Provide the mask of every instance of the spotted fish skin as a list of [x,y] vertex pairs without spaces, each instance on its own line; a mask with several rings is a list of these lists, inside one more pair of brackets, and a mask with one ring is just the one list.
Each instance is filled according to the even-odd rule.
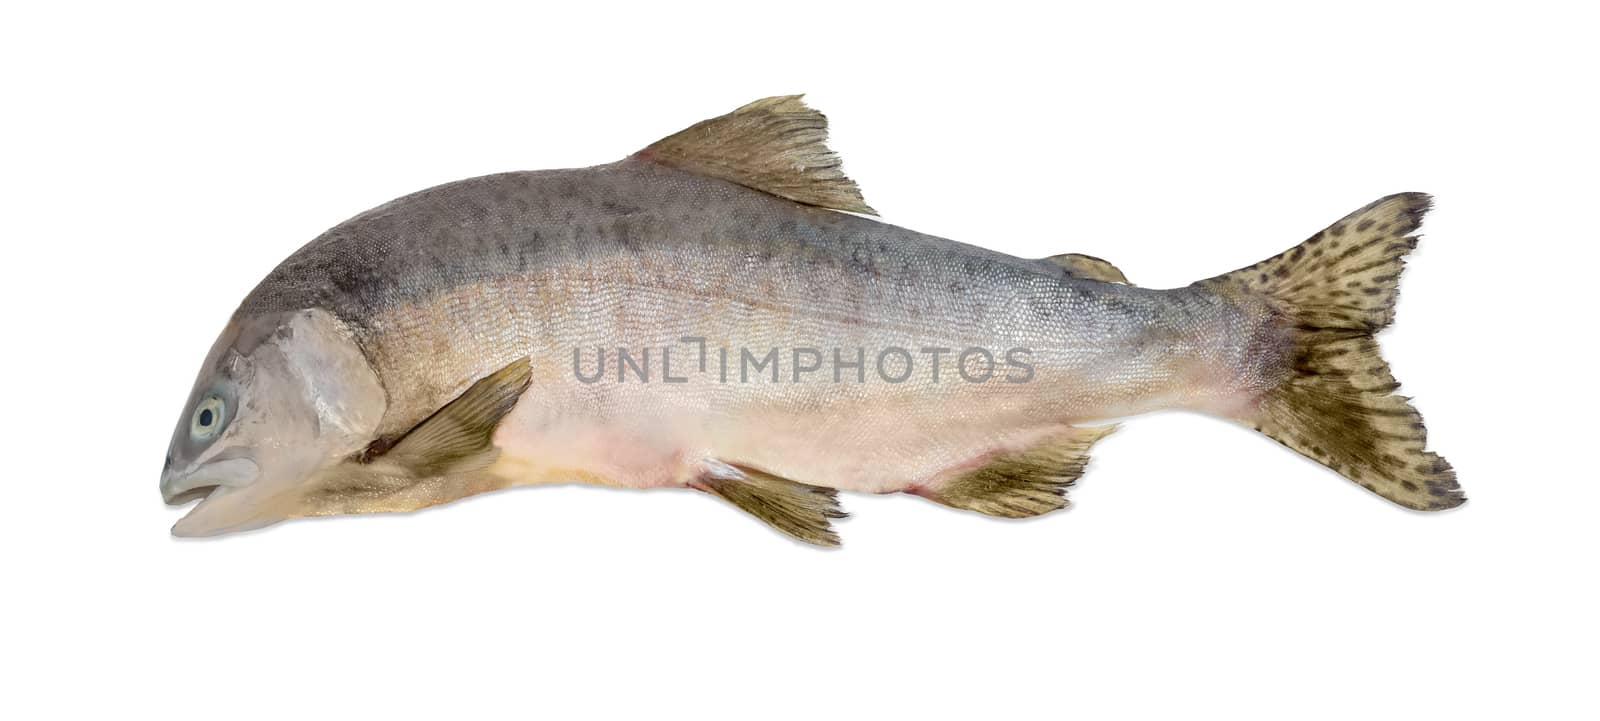
[[[375,417],[316,463],[320,469],[275,495],[282,516],[406,510],[515,484],[579,481],[638,487],[692,487],[713,492],[802,540],[831,544],[832,491],[910,492],[953,506],[1004,516],[1032,515],[1065,506],[1065,490],[1083,471],[1089,446],[1109,429],[1083,425],[1173,406],[1196,409],[1249,424],[1346,473],[1380,463],[1363,485],[1413,508],[1460,502],[1448,464],[1423,479],[1401,478],[1380,455],[1431,464],[1419,429],[1380,454],[1355,444],[1306,442],[1295,415],[1343,391],[1294,382],[1314,355],[1328,379],[1340,375],[1342,358],[1380,366],[1375,345],[1329,350],[1382,326],[1342,328],[1325,295],[1354,267],[1374,289],[1395,282],[1401,255],[1389,250],[1407,212],[1418,223],[1426,195],[1395,196],[1358,211],[1342,256],[1285,258],[1258,280],[1256,267],[1178,289],[1156,290],[1128,284],[1111,264],[1082,256],[1021,259],[839,211],[871,212],[822,143],[821,116],[792,98],[773,98],[688,129],[622,161],[590,168],[507,173],[449,183],[392,201],[335,226],[280,264],[244,300],[230,329],[315,309],[364,358],[384,400],[363,415]],[[488,434],[482,454],[447,455],[470,444],[427,423],[477,388],[477,396],[516,399],[497,414],[457,405],[454,416]],[[377,470],[407,438],[433,438],[452,464]],[[1341,406],[1346,421],[1371,424],[1368,401]],[[517,378],[514,393],[474,385],[490,377]],[[1388,491],[1404,482],[1417,489],[1401,499]]]
[[[524,355],[571,379],[572,349],[657,348],[682,346],[681,337],[715,337],[714,347],[908,348],[939,347],[1027,348],[1059,362],[1039,365],[1033,386],[970,388],[914,377],[906,388],[940,417],[947,393],[1000,393],[1027,401],[1009,411],[1079,421],[1119,415],[1203,388],[1184,388],[1172,367],[1183,353],[1225,361],[1237,346],[1151,348],[1151,342],[1210,324],[1218,331],[1248,333],[1254,321],[1214,294],[1191,288],[1161,291],[1066,277],[1056,266],[933,237],[867,218],[797,204],[757,191],[637,159],[595,168],[502,174],[447,184],[377,208],[329,231],[274,270],[247,299],[241,312],[268,313],[304,307],[324,307],[350,323],[390,392],[385,433],[408,429],[474,380]],[[747,384],[719,400],[736,406],[849,395],[852,389],[835,387],[830,383],[772,384]],[[578,387],[595,395],[678,393],[675,387],[626,389]],[[1088,372],[1105,361],[1123,376],[1114,384]],[[1142,357],[1110,358],[1104,350],[1140,345]],[[1040,392],[1041,384],[1060,386],[1062,393]]]

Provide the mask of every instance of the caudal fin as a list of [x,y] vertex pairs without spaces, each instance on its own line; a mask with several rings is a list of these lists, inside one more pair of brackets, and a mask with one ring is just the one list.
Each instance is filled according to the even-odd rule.
[[1419,192],[1387,196],[1349,215],[1290,250],[1265,261],[1197,284],[1229,297],[1262,296],[1292,332],[1292,371],[1239,419],[1302,454],[1320,462],[1379,495],[1407,508],[1430,511],[1452,508],[1466,501],[1448,461],[1426,449],[1426,432],[1421,416],[1406,397],[1393,394],[1400,387],[1382,358],[1374,334],[1392,321],[1404,257],[1418,244],[1414,232],[1432,203],[1430,197]]

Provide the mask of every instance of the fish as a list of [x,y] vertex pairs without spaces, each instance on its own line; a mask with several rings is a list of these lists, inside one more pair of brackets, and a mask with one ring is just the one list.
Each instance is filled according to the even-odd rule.
[[167,450],[159,487],[167,504],[198,503],[171,528],[176,536],[210,536],[259,528],[291,518],[415,510],[498,489],[556,483],[688,489],[715,496],[799,542],[836,547],[841,492],[901,493],[988,516],[1024,519],[1064,508],[1094,445],[1127,418],[1162,409],[1188,409],[1248,426],[1402,508],[1438,512],[1466,501],[1450,463],[1427,448],[1426,427],[1382,357],[1375,335],[1392,323],[1399,278],[1432,198],[1410,191],[1373,201],[1272,258],[1176,289],[1141,288],[1106,260],[1080,254],[1020,258],[880,222],[827,143],[827,119],[796,95],[766,98],[690,126],[616,162],[586,168],[502,173],[439,185],[380,205],[326,230],[277,266],[245,297],[205,357]]

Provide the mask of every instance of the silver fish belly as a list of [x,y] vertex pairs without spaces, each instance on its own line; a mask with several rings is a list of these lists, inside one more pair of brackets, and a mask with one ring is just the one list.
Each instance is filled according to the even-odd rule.
[[[1106,426],[1086,425],[1170,406],[1192,408],[1250,424],[1404,506],[1435,509],[1461,502],[1452,470],[1425,447],[1419,418],[1393,390],[1370,334],[1387,321],[1396,276],[1427,196],[1394,196],[1374,204],[1273,260],[1184,288],[1156,291],[1127,284],[1115,267],[1083,255],[1024,260],[837,211],[870,212],[823,144],[821,117],[792,98],[773,98],[695,126],[623,161],[586,169],[508,173],[442,185],[370,210],[326,232],[280,265],[247,297],[196,385],[170,453],[163,489],[204,489],[208,466],[261,453],[261,441],[224,426],[225,452],[193,438],[204,403],[226,410],[230,397],[264,394],[236,378],[264,345],[299,368],[325,368],[297,358],[360,355],[368,369],[340,368],[358,398],[359,410],[308,411],[318,427],[341,428],[292,464],[255,460],[265,478],[242,482],[235,508],[189,530],[198,536],[304,515],[409,510],[511,485],[578,481],[637,487],[693,487],[721,497],[802,541],[835,544],[836,491],[911,492],[954,507],[1017,518],[1060,508]],[[1340,440],[1304,417],[1313,405],[1335,421],[1372,427],[1365,441]],[[276,418],[245,421],[280,436],[298,431]],[[283,337],[286,316],[318,330]],[[244,349],[228,335],[270,337]]]

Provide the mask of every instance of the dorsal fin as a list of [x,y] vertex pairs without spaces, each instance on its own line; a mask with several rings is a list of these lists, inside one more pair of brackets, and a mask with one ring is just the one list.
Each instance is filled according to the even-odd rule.
[[1120,270],[1110,263],[1099,258],[1080,254],[1060,254],[1043,259],[1063,269],[1067,275],[1083,279],[1132,285]]
[[832,209],[874,215],[875,211],[866,204],[857,185],[842,172],[840,157],[826,146],[827,120],[821,113],[804,105],[799,94],[760,99],[722,116],[702,121],[649,146],[636,155],[679,169],[724,180],[801,203]]

